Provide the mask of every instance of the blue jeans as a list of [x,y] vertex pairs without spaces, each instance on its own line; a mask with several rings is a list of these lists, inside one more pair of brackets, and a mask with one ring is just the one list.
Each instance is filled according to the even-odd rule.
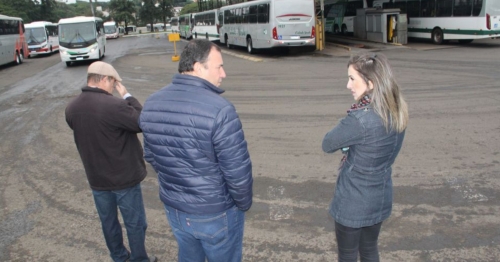
[[[92,190],[96,206],[101,222],[103,233],[112,259],[116,262],[127,261],[149,261],[145,246],[145,236],[147,227],[146,218],[140,183],[132,187],[121,190],[111,191],[102,191]],[[129,242],[130,255],[123,243],[122,229],[118,219],[117,207],[119,208],[125,225]]]
[[168,221],[179,245],[178,256],[178,262],[205,262],[207,258],[209,262],[238,262],[242,260],[242,246],[244,227],[245,214],[235,206],[223,212],[219,213],[204,215],[196,215],[185,213],[166,205],[164,205]]
[[338,262],[357,262],[358,258],[358,251],[360,255],[361,262],[379,262],[378,242],[378,238],[381,228],[382,222],[368,227],[356,228],[347,227],[335,222],[335,227],[338,250]]

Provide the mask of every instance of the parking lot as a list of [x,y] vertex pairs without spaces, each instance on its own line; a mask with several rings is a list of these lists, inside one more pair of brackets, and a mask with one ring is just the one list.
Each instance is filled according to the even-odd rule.
[[[410,108],[410,121],[402,151],[393,168],[394,204],[392,216],[383,224],[380,240],[381,261],[497,261],[500,256],[500,180],[499,173],[500,161],[499,80],[500,40],[486,39],[467,45],[450,44],[442,46],[434,46],[425,42],[414,42],[406,46],[384,45],[366,42],[364,47],[330,43],[323,52],[261,53],[249,56],[244,49],[222,49],[227,77],[220,86],[227,91],[222,95],[234,103],[242,121],[253,165],[254,187],[254,204],[246,216],[244,244],[244,261],[336,261],[336,247],[333,223],[327,212],[335,184],[340,154],[326,155],[321,150],[322,137],[345,115],[353,100],[347,88],[347,59],[355,52],[382,52],[389,58]],[[0,67],[0,149],[2,153],[0,177],[0,261],[109,261],[98,218],[82,166],[64,117],[64,108],[85,84],[87,63],[68,68],[55,55],[27,60],[23,65]],[[113,64],[120,74],[127,89],[142,102],[151,94],[169,83],[177,70],[177,63],[170,61],[175,49],[163,34],[123,38],[108,41],[105,61]],[[158,182],[152,168],[148,167],[148,176],[142,184],[148,222],[147,249],[162,261],[176,261],[177,245],[168,225],[158,194]],[[181,41],[176,45],[180,50],[187,42]]]

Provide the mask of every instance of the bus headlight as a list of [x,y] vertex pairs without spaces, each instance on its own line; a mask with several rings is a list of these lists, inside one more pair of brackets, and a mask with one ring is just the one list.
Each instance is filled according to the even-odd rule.
[[98,46],[96,43],[95,45],[91,47],[90,51],[91,53],[95,51],[97,51],[95,50],[99,47]]
[[68,53],[65,49],[61,49],[60,47],[60,52],[64,55],[68,55]]

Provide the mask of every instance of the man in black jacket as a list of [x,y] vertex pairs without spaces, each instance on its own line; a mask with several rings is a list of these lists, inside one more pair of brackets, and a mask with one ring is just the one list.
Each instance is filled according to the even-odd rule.
[[[142,147],[137,135],[141,130],[138,125],[138,120],[142,107],[138,100],[130,95],[121,83],[122,80],[116,70],[109,64],[99,61],[91,64],[88,69],[87,86],[82,89],[82,93],[66,107],[66,121],[74,133],[74,140],[84,166],[89,184],[92,190],[107,246],[114,261],[157,261],[154,256],[148,256],[145,249],[145,235],[147,227],[146,218],[140,183],[147,175],[143,158]],[[127,232],[129,242],[130,252],[124,247],[121,226],[118,220],[117,207],[119,207]],[[111,94],[115,88],[122,98],[115,97]]]

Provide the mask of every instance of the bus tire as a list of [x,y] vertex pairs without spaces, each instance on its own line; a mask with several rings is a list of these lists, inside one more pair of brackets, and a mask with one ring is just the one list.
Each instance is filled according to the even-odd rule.
[[195,33],[194,36],[195,34],[195,39],[197,39],[197,32],[195,32]]
[[440,45],[442,44],[444,39],[442,30],[439,28],[435,28],[432,32],[432,36],[431,37],[434,44]]
[[347,35],[347,27],[344,23],[341,28],[341,34],[345,35],[346,33]]
[[209,40],[208,32],[206,32],[206,40]]
[[19,51],[16,51],[16,59],[15,61],[17,65],[22,64],[24,59],[22,52],[22,49],[20,54]]
[[336,23],[334,26],[333,33],[338,34],[340,32],[339,27]]
[[70,67],[72,62],[68,61],[66,62],[65,62],[67,67]]
[[230,49],[231,49],[231,45],[229,44],[228,37],[229,36],[225,35],[225,43],[227,48]]
[[250,54],[254,54],[255,52],[253,48],[252,39],[249,35],[247,38],[247,52]]

